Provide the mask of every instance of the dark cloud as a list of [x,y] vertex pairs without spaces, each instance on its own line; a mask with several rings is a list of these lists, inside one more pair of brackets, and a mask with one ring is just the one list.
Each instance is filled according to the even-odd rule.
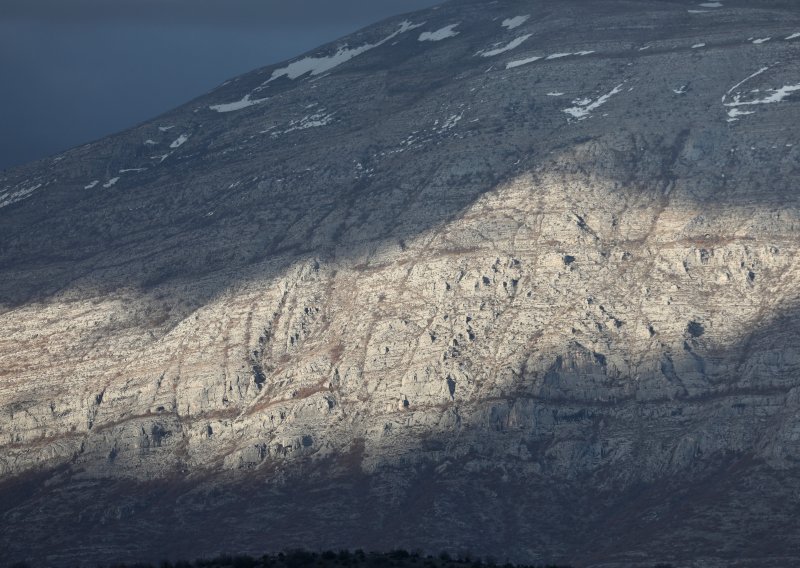
[[197,96],[231,77],[296,55],[384,18],[437,4],[436,0],[0,0],[0,137],[0,169],[42,157],[125,128],[152,117]]

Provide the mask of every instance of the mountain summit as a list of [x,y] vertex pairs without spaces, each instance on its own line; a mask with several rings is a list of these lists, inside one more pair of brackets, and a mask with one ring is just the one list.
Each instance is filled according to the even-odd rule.
[[466,0],[385,21],[296,59],[235,78],[191,103],[123,133],[0,175],[0,557],[52,566],[275,550],[293,547],[448,550],[526,562],[549,561],[601,566],[647,565],[656,561],[702,566],[786,566],[800,562],[800,264],[800,11],[795,0],[696,2],[673,0]]

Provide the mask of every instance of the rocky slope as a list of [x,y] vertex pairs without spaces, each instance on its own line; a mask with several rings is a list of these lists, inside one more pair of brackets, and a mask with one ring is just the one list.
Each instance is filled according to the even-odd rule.
[[704,2],[641,0],[455,0],[431,10],[391,19],[295,60],[238,77],[195,101],[127,132],[0,175],[0,558],[29,559],[49,565],[282,549],[288,546],[467,550],[525,562],[554,561],[603,566],[670,561],[697,566],[786,566],[800,560],[800,418],[800,326],[798,322],[800,198],[800,8],[790,0]]

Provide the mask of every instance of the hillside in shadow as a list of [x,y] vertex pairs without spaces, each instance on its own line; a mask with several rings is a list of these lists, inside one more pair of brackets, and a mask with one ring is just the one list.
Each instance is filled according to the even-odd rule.
[[[440,409],[443,416],[464,414],[446,428],[435,428],[400,453],[388,446],[382,455],[367,455],[362,441],[353,440],[350,452],[327,456],[315,448],[292,460],[272,459],[237,472],[200,472],[147,482],[108,478],[78,465],[7,480],[0,491],[3,515],[2,557],[52,565],[172,560],[234,551],[251,554],[302,547],[319,550],[347,547],[386,551],[398,548],[490,556],[499,560],[571,563],[578,566],[672,562],[678,565],[715,561],[775,565],[800,556],[800,537],[792,520],[799,513],[797,464],[800,448],[793,434],[797,426],[797,375],[793,365],[754,371],[752,359],[798,352],[799,334],[786,324],[798,316],[792,311],[716,358],[741,361],[711,393],[654,400],[589,401],[572,394],[569,377],[550,379],[549,393],[536,392],[542,377],[524,377],[515,396],[478,402],[479,412],[469,413],[456,400]],[[689,350],[674,362],[676,380],[685,380],[699,364],[714,364]],[[601,382],[603,369],[584,369],[583,376]]]

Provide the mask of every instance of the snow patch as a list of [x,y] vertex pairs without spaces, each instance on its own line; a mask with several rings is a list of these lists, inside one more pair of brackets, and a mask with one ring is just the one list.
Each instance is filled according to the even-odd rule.
[[751,42],[754,44],[762,44],[773,39],[770,37],[766,37],[768,38],[763,38],[755,39]]
[[592,51],[579,51],[577,52],[557,53],[547,56],[548,60],[558,59],[560,58],[572,56],[582,56],[591,54],[596,52]]
[[576,106],[568,108],[563,111],[578,120],[583,120],[588,117],[592,111],[598,108],[608,101],[611,97],[620,92],[624,84],[625,83],[621,83],[610,92],[597,98],[597,99],[593,101],[589,98],[574,100],[573,102]]
[[526,34],[513,40],[504,46],[492,49],[480,51],[476,54],[485,57],[492,57],[509,51],[518,47],[532,36],[532,34]]
[[705,3],[700,3],[699,6],[706,8],[719,8],[723,6],[724,5],[720,2],[703,2]]
[[[595,51],[586,50],[586,51],[557,53],[544,57],[548,60],[552,60],[572,56],[583,56],[595,53]],[[543,57],[536,56],[534,57],[512,61],[506,64],[506,69],[509,69],[530,63],[544,58]]]
[[407,20],[400,24],[399,29],[385,38],[373,44],[365,44],[359,47],[351,48],[346,45],[339,48],[335,54],[329,56],[315,57],[307,57],[289,64],[288,66],[274,70],[270,78],[263,85],[267,84],[282,77],[290,79],[295,79],[307,74],[314,76],[322,74],[370,50],[380,46],[392,40],[399,35],[422,26],[423,24],[413,24]]
[[764,98],[750,101],[741,101],[740,95],[734,96],[733,101],[729,103],[725,103],[725,107],[733,107],[755,105],[768,104],[781,102],[790,96],[795,92],[800,90],[800,83],[797,84],[784,86],[778,89],[768,89],[772,94]]
[[107,189],[112,187],[113,186],[119,181],[120,177],[115,177],[108,180],[104,185],[103,183],[103,187]]
[[549,92],[545,95],[553,97],[559,97],[564,95],[566,93],[560,92]]
[[162,126],[158,127],[159,131],[164,132],[168,131],[174,128],[174,125],[170,125],[172,126]]
[[[464,114],[471,109],[461,107],[461,111],[456,114],[451,114],[443,119],[436,119],[430,129],[418,130],[413,131],[404,139],[399,142],[399,148],[380,153],[382,155],[390,155],[400,153],[413,148],[419,148],[434,141],[439,137],[449,137],[460,138],[464,137],[457,130],[457,126],[461,123],[464,118]],[[478,122],[478,119],[468,121],[472,123]]]
[[[728,108],[728,122],[738,121],[738,117],[749,114],[753,114],[754,111],[748,111],[742,110],[738,107],[746,107],[758,105],[778,103],[783,101],[789,97],[794,93],[800,91],[800,83],[793,85],[786,85],[777,89],[768,89],[764,92],[771,93],[761,98],[749,100],[742,100],[742,95],[737,92],[733,97],[732,101],[727,103],[727,97],[749,80],[767,71],[770,67],[763,67],[729,89],[722,98],[722,103],[724,107]],[[762,89],[752,89],[749,93],[761,93]]]
[[170,148],[174,149],[179,147],[183,145],[189,138],[189,136],[185,134],[181,134],[179,137],[170,144]]
[[147,168],[132,168],[128,169],[120,169],[118,172],[122,174],[132,172],[136,173],[147,170]]
[[[326,113],[324,108],[317,113],[303,117],[302,119],[290,121],[287,129],[281,132],[275,132],[270,135],[274,138],[276,138],[282,134],[286,134],[297,131],[304,130],[311,128],[326,126],[332,122],[335,113]],[[265,133],[269,131],[264,131]]]
[[424,22],[418,24],[414,24],[407,20],[400,23],[400,29],[384,41],[388,41],[393,38],[400,34],[422,27],[426,23]]
[[705,47],[707,45],[704,43],[700,43],[692,45],[692,49],[697,49]]
[[791,35],[785,38],[785,40],[793,40],[799,38],[800,38],[800,32],[792,34]]
[[687,87],[688,86],[684,85],[676,89],[672,89],[673,93],[680,95],[685,94],[687,91]]
[[145,140],[144,144],[147,145],[157,145],[158,143],[150,139],[146,140]]
[[747,77],[729,89],[726,93],[722,98],[722,102],[725,103],[727,96],[729,95],[736,89],[751,79],[763,73],[769,69],[769,67],[762,67],[757,71]]
[[251,99],[251,95],[247,94],[245,97],[238,101],[227,103],[212,105],[208,108],[220,113],[224,113],[236,111],[268,101],[268,98],[255,99]]
[[13,192],[0,195],[0,208],[4,207],[25,199],[29,197],[33,193],[44,185],[40,183],[39,184]]
[[99,184],[99,180],[94,180],[85,186],[84,189],[88,190],[92,189],[98,185]]
[[418,41],[440,41],[457,35],[461,32],[457,32],[453,30],[460,24],[452,24],[433,32],[424,32],[419,36]]
[[531,63],[542,59],[542,57],[536,56],[518,60],[511,61],[506,64],[506,69],[510,69]]
[[530,15],[525,15],[521,16],[518,16],[504,20],[502,23],[502,26],[510,30],[518,27],[525,23],[530,17]]
[[463,117],[463,110],[460,114],[451,116],[444,121],[442,125],[438,128],[437,132],[441,134],[456,127],[459,121],[461,121]]
[[727,122],[732,122],[737,121],[739,116],[754,114],[755,111],[745,111],[734,108],[728,111],[728,117]]

